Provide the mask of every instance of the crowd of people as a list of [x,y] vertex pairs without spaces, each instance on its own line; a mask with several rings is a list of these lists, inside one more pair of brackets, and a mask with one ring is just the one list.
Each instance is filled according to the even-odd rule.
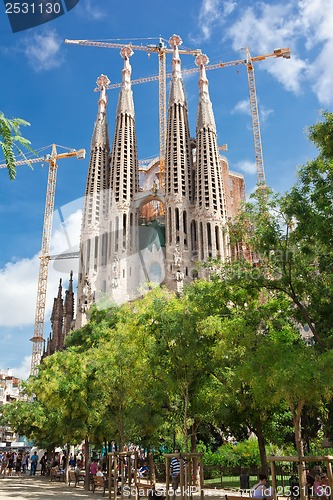
[[[0,477],[12,476],[14,471],[17,477],[23,474],[36,475],[39,464],[40,466],[39,470],[41,475],[49,475],[52,467],[58,467],[61,469],[65,470],[67,458],[66,453],[62,453],[57,452],[48,458],[47,452],[43,453],[39,456],[35,450],[32,454],[28,451],[17,451],[19,452],[11,451],[5,452],[0,451]],[[71,454],[69,458],[69,466],[74,469],[76,467],[82,468],[84,466],[84,462],[82,454]]]
[[21,452],[0,452],[0,476],[4,477],[5,475],[10,476],[12,475],[13,471],[15,471],[16,475],[20,477],[21,473],[26,474],[28,467],[30,457],[29,453]]

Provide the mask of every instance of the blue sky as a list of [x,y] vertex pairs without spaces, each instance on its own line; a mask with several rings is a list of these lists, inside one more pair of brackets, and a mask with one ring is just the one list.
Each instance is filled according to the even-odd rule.
[[[85,148],[89,153],[90,141],[97,109],[98,94],[94,93],[96,79],[102,72],[114,83],[121,80],[122,59],[118,50],[64,45],[63,39],[116,40],[141,44],[157,43],[159,35],[168,40],[174,33],[181,35],[185,48],[201,48],[208,56],[211,63],[241,59],[245,53],[238,49],[247,46],[253,56],[268,53],[279,47],[290,47],[291,60],[270,59],[257,63],[255,69],[266,179],[268,185],[280,192],[287,190],[295,180],[296,167],[316,155],[316,151],[307,140],[305,128],[319,120],[321,109],[333,109],[333,0],[290,0],[287,5],[281,1],[180,0],[173,2],[122,0],[80,0],[79,5],[65,15],[42,26],[13,34],[6,16],[4,5],[0,4],[0,66],[1,109],[8,117],[23,117],[31,123],[31,127],[23,130],[36,150],[53,143],[69,148]],[[0,369],[11,368],[16,376],[25,377],[29,372],[38,274],[38,255],[40,250],[47,175],[47,167],[37,163],[32,171],[28,166],[19,167],[16,181],[10,182],[5,169],[0,170]],[[244,173],[248,193],[252,191],[256,182],[253,139],[249,106],[247,78],[245,65],[208,71],[210,93],[215,114],[219,144],[228,144],[229,169]],[[55,253],[76,245],[79,237],[80,214],[89,160],[64,159],[59,161],[54,232],[52,247]],[[158,84],[154,82],[133,86],[136,116],[139,158],[158,155]],[[156,75],[158,70],[157,55],[136,51],[131,59],[133,78]],[[60,276],[66,281],[69,270],[76,265],[73,261],[56,266],[51,263],[47,304],[48,317]],[[194,137],[198,94],[197,74],[185,77],[191,132]],[[110,134],[112,139],[118,90],[110,90],[108,112]],[[182,68],[192,68],[194,64],[193,56],[182,56]],[[47,322],[45,332],[46,338],[50,328]]]

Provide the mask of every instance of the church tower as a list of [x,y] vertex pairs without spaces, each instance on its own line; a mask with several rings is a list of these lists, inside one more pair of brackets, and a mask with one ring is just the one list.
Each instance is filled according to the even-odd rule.
[[107,280],[101,285],[102,292],[107,292],[108,296],[112,296],[114,302],[121,303],[132,298],[136,294],[138,283],[138,212],[134,202],[134,196],[139,191],[138,160],[134,105],[131,84],[131,66],[129,60],[133,53],[129,46],[124,46],[120,53],[124,60],[124,66],[122,72],[122,84],[116,114],[116,123],[111,155],[109,198],[109,211],[107,219],[109,238],[108,254],[105,250],[101,264],[106,270]]
[[205,66],[210,61],[206,55],[202,54],[196,57],[196,64],[200,68],[199,87],[199,99],[196,128],[196,169],[195,216],[191,224],[193,239],[199,262],[212,258],[220,257],[224,261],[229,257],[229,247],[227,229],[227,206],[223,181],[222,160],[218,151],[216,128],[212,105],[209,94]]
[[98,112],[91,143],[90,159],[87,178],[81,229],[80,254],[78,285],[78,304],[76,322],[76,328],[79,328],[87,322],[86,313],[96,298],[96,280],[99,269],[100,239],[101,227],[106,216],[108,205],[108,194],[110,163],[110,149],[108,127],[106,113],[107,99],[106,88],[109,83],[108,79],[105,75],[101,75],[97,80],[97,84],[100,90],[100,97],[98,103]]
[[65,292],[65,297],[63,309],[63,314],[64,318],[63,323],[63,339],[65,340],[69,332],[73,329],[74,311],[74,303],[73,280],[73,271],[71,271],[70,274],[69,284],[68,288]]
[[49,348],[52,353],[59,350],[63,349],[63,309],[62,286],[62,279],[60,279],[57,296],[54,300],[54,302],[50,320],[52,329],[51,335],[49,340],[50,344]]
[[191,248],[191,240],[189,232],[190,222],[190,211],[193,205],[194,196],[193,175],[193,159],[191,147],[187,105],[181,71],[181,63],[178,48],[182,41],[179,36],[173,35],[169,42],[173,49],[172,72],[168,110],[167,136],[165,166],[166,175],[165,190],[166,224],[166,284],[175,289],[175,282],[181,282],[188,277],[191,264],[192,253]]

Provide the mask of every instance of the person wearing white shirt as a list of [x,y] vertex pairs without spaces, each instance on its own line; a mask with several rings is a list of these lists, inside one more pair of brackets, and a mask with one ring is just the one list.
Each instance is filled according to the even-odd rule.
[[268,480],[266,474],[261,473],[258,475],[259,481],[255,486],[254,485],[251,491],[253,499],[254,498],[261,499],[272,500],[272,493],[271,489],[268,484]]

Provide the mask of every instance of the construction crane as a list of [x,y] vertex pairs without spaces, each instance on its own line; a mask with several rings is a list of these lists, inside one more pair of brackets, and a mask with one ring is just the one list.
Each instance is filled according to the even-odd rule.
[[[34,335],[30,340],[33,342],[31,368],[30,375],[36,375],[38,366],[41,358],[43,347],[44,337],[43,339],[45,314],[48,273],[48,266],[50,258],[50,249],[53,219],[55,191],[56,187],[57,165],[57,160],[76,156],[79,159],[85,159],[85,149],[73,150],[63,153],[58,153],[55,144],[52,144],[52,149],[51,154],[48,154],[43,157],[27,159],[15,162],[16,166],[27,164],[41,163],[49,163],[45,209],[44,212],[44,219],[42,237],[42,246],[40,256],[40,263],[38,281],[34,327]],[[1,164],[0,168],[5,168],[7,164]]]
[[[251,57],[249,49],[245,48],[246,57],[243,59],[233,60],[235,61],[222,62],[205,66],[205,70],[214,70],[220,68],[241,65],[245,65],[247,69],[250,105],[254,143],[256,166],[258,186],[265,187],[265,177],[263,156],[260,129],[260,125],[255,80],[253,63],[261,61],[270,58],[281,58],[279,57],[290,59],[290,48],[282,48],[276,49],[271,53]],[[132,84],[139,84],[159,80],[160,76],[158,74],[153,76],[140,78],[131,81]],[[195,73],[200,71],[198,67],[182,70],[182,74],[188,74]],[[106,87],[108,90],[121,87],[121,83],[113,83],[115,84],[110,84]],[[171,78],[172,74],[166,74],[166,78]]]
[[[163,38],[159,38],[159,42],[158,45],[151,44],[145,45],[124,44],[108,42],[83,40],[72,40],[66,39],[63,41],[67,44],[106,48],[122,48],[126,45],[128,45],[133,51],[138,50],[147,52],[150,56],[150,53],[158,53],[159,69],[159,74],[154,79],[159,81],[159,148],[160,170],[160,175],[162,180],[164,170],[166,135],[167,124],[166,99],[166,53],[173,53],[173,49],[165,46]],[[178,49],[179,54],[186,54],[196,56],[201,54],[201,49],[193,49]],[[142,83],[140,80],[135,83]]]

